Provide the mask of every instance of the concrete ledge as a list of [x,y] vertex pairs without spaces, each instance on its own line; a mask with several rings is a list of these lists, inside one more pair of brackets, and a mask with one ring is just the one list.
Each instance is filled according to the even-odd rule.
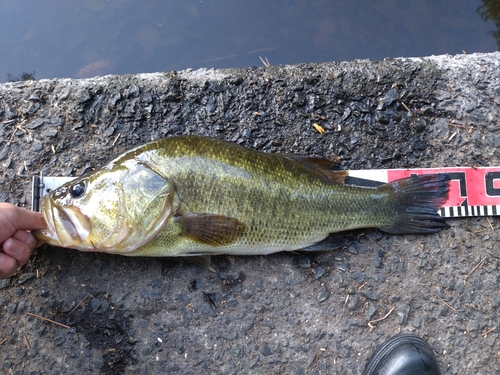
[[[351,244],[343,251],[317,254],[280,254],[264,257],[216,257],[213,262],[219,273],[210,273],[182,260],[136,259],[50,248],[39,249],[30,263],[11,279],[0,282],[3,318],[0,322],[0,340],[9,339],[2,345],[0,369],[24,372],[42,371],[46,373],[221,373],[359,374],[375,346],[397,332],[413,332],[427,338],[437,353],[444,373],[496,373],[500,362],[499,317],[500,296],[498,292],[500,277],[498,218],[450,220],[451,228],[434,236],[390,236],[374,231],[353,232]],[[458,166],[498,165],[500,161],[500,53],[361,61],[242,69],[181,71],[129,76],[109,76],[78,80],[62,79],[0,84],[0,200],[26,206],[30,198],[30,176],[42,171],[48,175],[80,175],[130,146],[156,138],[181,134],[200,134],[228,139],[246,146],[272,152],[293,152],[339,160],[347,168]],[[30,311],[75,327],[76,333],[25,316]],[[390,310],[388,317],[369,328],[368,322],[385,316]],[[312,123],[320,124],[326,132],[319,135]],[[26,349],[23,336],[30,340],[31,350]]]

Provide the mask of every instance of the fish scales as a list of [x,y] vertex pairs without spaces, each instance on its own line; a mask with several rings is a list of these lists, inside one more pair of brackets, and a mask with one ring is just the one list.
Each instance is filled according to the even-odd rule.
[[[62,218],[61,235],[54,235],[56,224],[38,236],[50,243],[85,250],[90,246],[96,251],[112,252],[134,256],[172,256],[222,253],[248,255],[307,248],[324,240],[329,234],[350,229],[372,227],[395,233],[423,233],[432,232],[446,226],[436,212],[447,196],[447,178],[438,175],[410,178],[376,188],[365,188],[346,185],[340,182],[345,173],[328,170],[323,161],[293,155],[261,153],[223,140],[192,136],[182,136],[162,139],[133,149],[117,157],[101,169],[68,184],[58,196],[63,198],[48,197],[42,204],[48,222],[54,221],[53,216]],[[99,238],[85,244],[85,230],[77,231],[84,226],[91,236],[93,220],[101,220],[120,234],[109,234],[110,238],[127,238],[123,247],[118,240],[111,246],[103,245],[99,248]],[[97,181],[114,187],[106,190],[120,196],[110,204],[105,202],[106,197],[88,198],[85,194],[99,194],[98,190],[91,190]],[[153,227],[150,238],[139,237],[135,242],[131,240],[134,230],[127,236],[125,228],[136,222],[143,226],[146,233]],[[92,199],[104,201],[92,206],[108,205],[107,217],[92,219],[90,211],[87,207]],[[113,222],[113,216],[124,216],[135,211],[144,217]],[[75,198],[68,196],[80,184],[86,189],[84,196]],[[83,216],[87,224],[67,223],[74,217]],[[120,205],[127,207],[120,211]]]
[[[234,243],[224,248],[224,253],[245,254],[254,252],[258,254],[297,249],[309,246],[325,238],[329,233],[361,226],[382,226],[390,224],[392,209],[386,205],[379,207],[378,212],[371,212],[365,208],[372,206],[364,188],[361,194],[356,194],[360,189],[347,185],[327,183],[301,164],[282,155],[259,153],[222,141],[205,142],[205,138],[176,138],[177,147],[169,147],[172,139],[158,141],[147,154],[139,157],[151,160],[162,160],[155,167],[164,175],[169,175],[176,183],[176,188],[181,200],[187,204],[191,212],[210,213],[237,218],[246,225],[245,233]],[[171,249],[170,255],[184,254],[188,252],[198,253],[213,252],[213,248],[177,236],[160,236],[159,240],[142,250],[143,254],[151,255],[164,249]]]

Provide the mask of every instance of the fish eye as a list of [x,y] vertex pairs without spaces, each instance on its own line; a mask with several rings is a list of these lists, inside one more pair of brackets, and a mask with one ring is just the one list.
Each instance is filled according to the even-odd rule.
[[84,182],[79,182],[79,183],[72,186],[70,192],[71,196],[76,199],[82,197],[85,192],[86,188],[86,186]]

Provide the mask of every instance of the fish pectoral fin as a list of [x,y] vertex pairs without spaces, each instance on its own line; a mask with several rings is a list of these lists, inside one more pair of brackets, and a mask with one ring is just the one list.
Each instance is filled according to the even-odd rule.
[[212,214],[188,214],[175,218],[181,229],[180,235],[200,243],[216,247],[229,245],[235,242],[244,232],[246,228],[244,224],[235,218]]
[[327,182],[345,183],[345,179],[348,175],[348,171],[344,170],[334,169],[339,167],[337,163],[329,160],[319,158],[309,157],[293,154],[281,154],[285,157],[289,159],[300,163],[310,170],[315,172],[321,179]]

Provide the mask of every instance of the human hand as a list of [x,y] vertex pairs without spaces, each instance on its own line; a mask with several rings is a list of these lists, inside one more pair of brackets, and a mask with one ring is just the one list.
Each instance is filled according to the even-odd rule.
[[42,214],[21,208],[8,203],[0,203],[0,278],[7,278],[13,275],[19,267],[27,263],[31,254],[37,243],[36,239],[30,232],[30,230],[41,229],[46,228],[46,224]]

